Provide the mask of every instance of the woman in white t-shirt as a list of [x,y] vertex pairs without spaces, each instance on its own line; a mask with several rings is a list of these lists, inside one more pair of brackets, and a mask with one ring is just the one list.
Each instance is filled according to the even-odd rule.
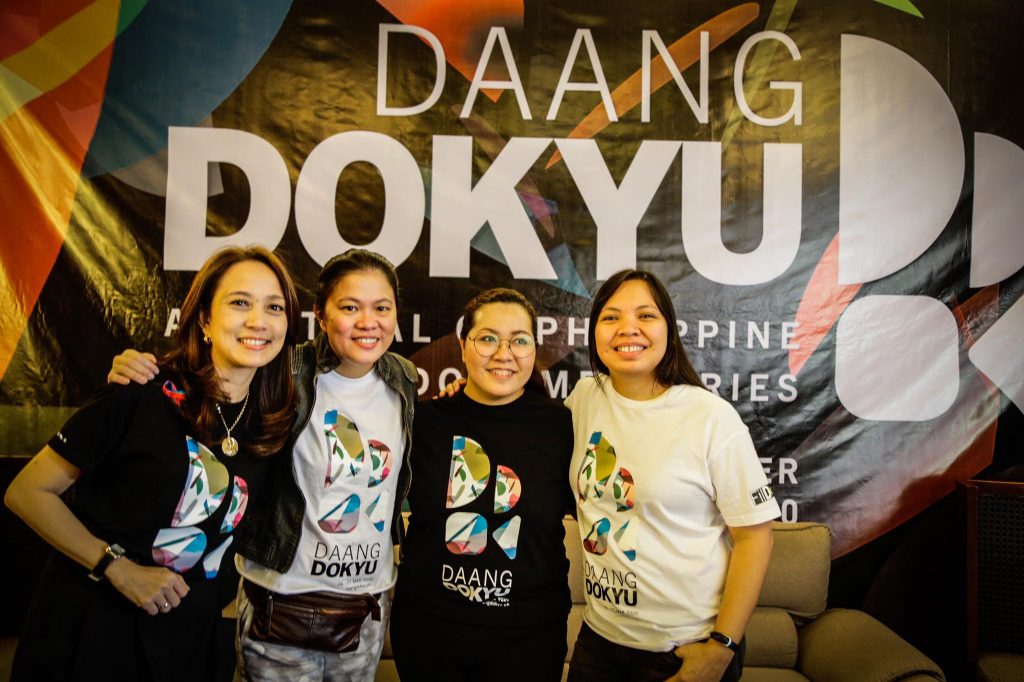
[[745,425],[730,404],[702,386],[680,342],[671,299],[663,284],[649,272],[628,269],[611,277],[597,292],[592,307],[588,337],[593,377],[581,379],[566,402],[573,412],[575,444],[569,478],[577,499],[579,526],[584,549],[587,605],[569,671],[570,682],[605,680],[738,680],[742,667],[742,637],[758,596],[771,552],[770,521],[780,515]]

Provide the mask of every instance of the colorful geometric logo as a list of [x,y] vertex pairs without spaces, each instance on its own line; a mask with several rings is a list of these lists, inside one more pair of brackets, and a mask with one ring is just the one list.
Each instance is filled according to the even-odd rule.
[[[329,410],[324,416],[324,431],[328,452],[323,485],[324,491],[319,502],[318,526],[325,532],[335,534],[350,533],[358,527],[363,505],[363,497],[368,495],[370,490],[379,487],[391,474],[393,467],[393,454],[388,446],[376,440],[368,440],[366,449],[356,424],[334,410]],[[390,494],[380,490],[366,506],[364,515],[377,532],[384,532],[391,511]]]
[[[450,509],[464,506],[479,498],[487,488],[490,480],[490,459],[478,442],[463,436],[454,436],[446,507]],[[459,555],[480,555],[485,549],[487,544],[488,524],[486,518],[475,512],[454,512],[446,521],[445,543],[450,552]],[[495,476],[493,510],[495,514],[503,514],[512,510],[521,498],[522,486],[518,475],[509,467],[497,465]],[[517,515],[506,521],[492,533],[492,537],[509,559],[516,559],[521,517]]]
[[223,557],[233,540],[232,533],[240,523],[246,510],[248,498],[248,486],[243,478],[235,476],[231,487],[227,469],[210,450],[187,435],[186,444],[189,460],[185,486],[171,520],[171,526],[158,531],[152,549],[152,558],[157,565],[182,573],[194,567],[207,549],[207,535],[195,526],[207,519],[217,511],[225,500],[230,485],[231,489],[230,505],[220,527],[220,533],[228,535],[217,548],[203,558],[204,573],[208,579],[216,577]]
[[596,431],[592,435],[577,474],[576,480],[578,495],[580,530],[585,551],[594,555],[604,555],[609,548],[609,535],[615,527],[612,537],[624,557],[633,562],[637,554],[637,538],[636,527],[631,522],[634,503],[634,481],[631,473],[622,466],[615,472],[617,460],[614,447],[603,436],[602,432]]

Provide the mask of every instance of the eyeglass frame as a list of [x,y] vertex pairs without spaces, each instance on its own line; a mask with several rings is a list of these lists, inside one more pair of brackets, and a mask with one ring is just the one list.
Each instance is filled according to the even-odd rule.
[[[502,343],[506,344],[511,355],[518,359],[525,359],[536,353],[537,343],[535,337],[527,333],[522,333],[512,336],[504,338],[499,336],[497,346],[493,352],[489,354],[482,352],[477,344],[477,339],[484,335],[498,336],[492,332],[482,331],[476,337],[472,337],[467,334],[466,338],[473,343],[474,351],[483,358],[492,358],[500,352]],[[528,338],[532,341],[529,347],[529,352],[524,355],[518,355],[511,345],[511,341],[516,338]]]

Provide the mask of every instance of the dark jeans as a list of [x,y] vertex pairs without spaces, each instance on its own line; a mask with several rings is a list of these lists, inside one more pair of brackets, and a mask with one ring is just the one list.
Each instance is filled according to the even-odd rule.
[[[634,649],[608,641],[593,631],[584,623],[577,638],[569,669],[568,682],[663,682],[678,672],[683,662],[672,652],[653,652]],[[722,682],[738,682],[742,669],[742,660],[745,649],[745,640],[741,640],[740,648],[722,677]]]
[[400,594],[396,597],[390,628],[393,655],[400,679],[404,682],[535,682],[559,682],[563,672],[567,646],[565,621],[523,627],[511,628],[461,624],[442,620],[417,608]]

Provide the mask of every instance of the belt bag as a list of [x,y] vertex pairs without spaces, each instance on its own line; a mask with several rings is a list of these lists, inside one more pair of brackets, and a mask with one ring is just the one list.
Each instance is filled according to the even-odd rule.
[[252,606],[253,614],[248,636],[255,640],[322,651],[347,652],[356,650],[359,645],[359,632],[368,614],[375,621],[381,621],[381,612],[377,595],[350,595],[327,592],[317,592],[287,595],[275,593],[245,580],[242,585]]

